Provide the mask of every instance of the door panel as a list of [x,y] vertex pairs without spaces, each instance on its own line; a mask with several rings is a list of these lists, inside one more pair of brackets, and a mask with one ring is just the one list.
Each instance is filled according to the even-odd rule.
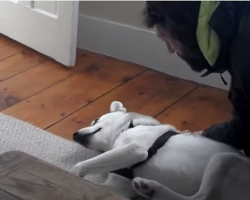
[[74,66],[75,62],[76,52],[77,28],[78,20],[78,1],[25,1],[12,0],[8,1],[0,1],[0,33],[1,33],[13,39],[50,57],[67,66]]

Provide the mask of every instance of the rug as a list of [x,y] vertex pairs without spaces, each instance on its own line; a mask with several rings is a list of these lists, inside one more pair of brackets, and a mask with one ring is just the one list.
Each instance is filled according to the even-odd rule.
[[[4,153],[4,152],[16,150],[25,152],[65,170],[69,171],[68,170],[77,163],[97,155],[94,151],[89,150],[83,147],[78,144],[55,135],[36,127],[30,124],[9,116],[0,113],[0,154]],[[99,175],[88,175],[86,179],[94,183],[100,183],[104,181],[106,174],[101,174]]]

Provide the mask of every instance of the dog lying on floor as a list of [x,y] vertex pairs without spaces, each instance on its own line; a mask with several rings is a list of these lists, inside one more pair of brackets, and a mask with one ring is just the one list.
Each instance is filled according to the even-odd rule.
[[109,172],[107,180],[102,185],[128,198],[133,198],[139,195],[155,200],[234,200],[238,199],[245,200],[250,200],[250,161],[245,156],[235,149],[227,145],[213,141],[198,135],[193,135],[189,133],[177,134],[179,133],[174,126],[166,124],[162,124],[152,117],[132,112],[127,112],[122,103],[117,101],[113,101],[110,106],[110,112],[93,121],[91,126],[79,130],[73,137],[75,141],[88,148],[102,152],[100,155],[77,164],[71,169],[71,173],[78,176],[83,177],[89,174],[96,174]]

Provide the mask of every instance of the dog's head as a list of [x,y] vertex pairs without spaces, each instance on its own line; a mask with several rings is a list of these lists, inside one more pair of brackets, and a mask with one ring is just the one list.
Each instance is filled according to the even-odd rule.
[[102,152],[107,151],[111,149],[115,141],[119,136],[123,132],[135,126],[142,125],[146,126],[149,125],[158,125],[161,123],[155,119],[155,118],[137,113],[132,112],[128,112],[121,102],[115,101],[110,104],[110,112],[96,119],[92,122],[90,127],[83,128],[76,132],[73,136],[73,140],[88,148]]
[[126,109],[121,102],[115,101],[111,103],[110,108],[110,112],[101,116],[93,121],[89,127],[83,128],[76,132],[73,136],[73,140],[88,148],[99,151],[103,152],[109,150],[110,146],[112,146],[112,144],[122,131],[128,129],[131,119],[129,113],[127,113]]

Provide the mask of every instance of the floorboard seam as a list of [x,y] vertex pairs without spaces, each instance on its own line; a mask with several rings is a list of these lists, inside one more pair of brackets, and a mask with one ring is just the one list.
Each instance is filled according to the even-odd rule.
[[20,72],[16,74],[2,80],[0,80],[0,83],[5,81],[16,76],[25,72],[29,70],[33,69],[33,68],[45,63],[47,61],[43,61],[40,63],[35,65],[30,68]]
[[100,99],[111,92],[115,90],[121,86],[127,83],[141,75],[147,71],[148,71],[150,70],[146,69],[144,70],[138,74],[136,75],[132,78],[127,81],[120,84],[115,87],[107,92],[103,94],[94,100],[92,102],[85,105],[73,112],[59,120],[45,128],[43,129],[45,130],[49,129],[51,127],[70,116],[79,111],[85,107],[89,106],[91,104]]
[[[26,100],[27,99],[32,97],[54,86],[55,86],[55,85],[60,83],[68,79],[75,74],[73,73],[75,72],[72,73],[68,76],[61,80],[55,83],[54,84],[49,86],[45,88],[40,91],[33,94],[24,99],[23,99],[17,103],[13,105],[3,109],[2,110],[0,109],[1,112],[9,108],[11,108],[11,107],[16,105]],[[99,59],[93,63],[91,64],[94,64],[100,61],[102,58]],[[32,68],[28,70],[34,69]],[[49,61],[47,62],[52,62],[50,61]],[[28,71],[27,69],[26,71]],[[19,74],[21,74],[20,72]]]
[[201,84],[198,85],[187,93],[177,100],[170,105],[168,106],[164,109],[154,116],[155,117],[159,116],[161,114],[176,104],[185,98],[196,90],[201,86],[203,85]]

